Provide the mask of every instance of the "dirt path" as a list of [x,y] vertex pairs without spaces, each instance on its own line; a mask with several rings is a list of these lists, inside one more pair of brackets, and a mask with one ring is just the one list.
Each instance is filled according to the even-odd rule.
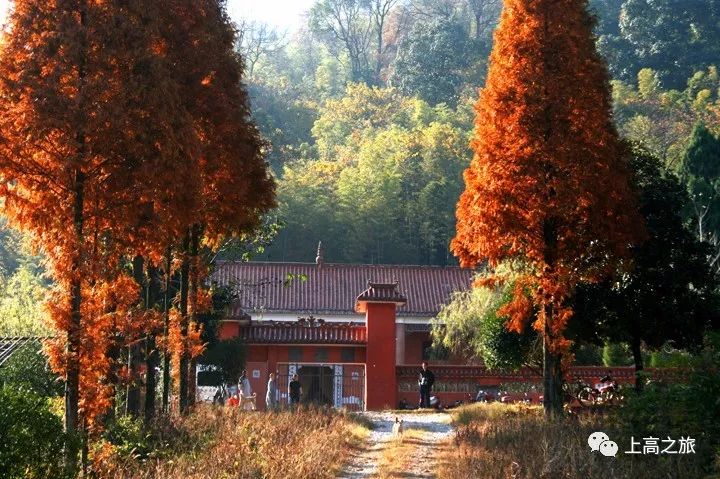
[[343,471],[337,478],[344,479],[377,478],[379,464],[385,449],[393,444],[395,438],[392,433],[392,426],[396,416],[404,420],[405,429],[418,431],[405,443],[412,446],[412,452],[411,459],[402,474],[402,478],[425,479],[434,478],[435,462],[439,454],[440,449],[449,437],[452,431],[449,414],[440,413],[411,413],[381,412],[367,412],[366,416],[373,424],[373,429],[370,433],[365,448],[359,451],[351,457]]

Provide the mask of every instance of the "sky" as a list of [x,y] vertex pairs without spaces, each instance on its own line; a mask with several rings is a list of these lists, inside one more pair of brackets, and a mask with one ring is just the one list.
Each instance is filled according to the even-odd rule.
[[[302,14],[307,11],[314,2],[314,0],[227,0],[228,11],[233,20],[238,21],[242,18],[264,22],[277,27],[290,33],[298,29],[304,22]],[[4,22],[5,16],[11,0],[0,0],[0,23]]]

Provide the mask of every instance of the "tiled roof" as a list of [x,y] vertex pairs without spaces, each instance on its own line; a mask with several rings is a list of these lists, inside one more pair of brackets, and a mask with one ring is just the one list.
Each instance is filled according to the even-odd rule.
[[231,317],[243,310],[255,314],[259,312],[296,314],[300,315],[315,314],[325,314],[354,315],[357,296],[367,289],[368,280],[377,283],[398,283],[398,290],[407,300],[406,305],[398,307],[398,315],[428,317],[436,315],[440,308],[449,298],[452,292],[469,289],[474,271],[455,267],[392,265],[325,264],[319,266],[313,263],[231,262],[221,262],[213,274],[212,280],[220,285],[234,284],[239,298],[228,313]]
[[249,344],[366,344],[366,329],[364,325],[345,323],[327,323],[317,326],[311,326],[295,323],[285,324],[281,323],[269,324],[256,323],[250,326],[240,328],[239,337]]
[[358,312],[366,312],[366,303],[394,303],[399,306],[405,305],[407,300],[398,290],[398,283],[377,283],[369,281],[367,289],[357,296],[355,310]]

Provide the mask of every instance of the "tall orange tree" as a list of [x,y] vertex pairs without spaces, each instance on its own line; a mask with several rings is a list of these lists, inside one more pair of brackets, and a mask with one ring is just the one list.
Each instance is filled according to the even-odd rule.
[[[475,155],[464,176],[466,187],[457,206],[457,233],[450,246],[464,266],[474,266],[486,261],[492,269],[502,261],[515,260],[524,265],[522,275],[514,280],[514,298],[501,312],[508,316],[507,328],[519,331],[531,323],[544,337],[544,406],[547,416],[562,413],[562,359],[568,356],[569,341],[563,335],[572,312],[568,300],[580,281],[596,281],[612,273],[629,255],[629,248],[643,237],[642,220],[637,211],[635,193],[629,188],[626,155],[612,121],[608,71],[596,50],[592,31],[594,23],[587,11],[587,0],[506,0],[495,37],[487,81],[476,105],[475,133],[471,144]],[[504,280],[496,274],[492,280]]]
[[248,94],[242,82],[243,63],[236,51],[236,33],[222,2],[218,0],[174,0],[166,3],[166,14],[174,18],[183,18],[183,22],[167,21],[165,35],[176,40],[169,45],[168,54],[175,59],[176,75],[183,86],[182,99],[184,107],[190,116],[198,141],[194,160],[200,180],[195,191],[196,201],[181,235],[177,237],[181,281],[178,301],[179,329],[172,343],[183,350],[176,353],[179,384],[180,410],[185,412],[194,394],[194,366],[191,342],[187,336],[197,332],[196,315],[209,305],[209,296],[201,291],[208,265],[203,263],[200,253],[202,248],[215,248],[226,237],[250,235],[259,225],[263,214],[275,205],[274,184],[264,159],[262,142],[257,129],[251,120]]
[[9,27],[0,50],[0,190],[6,213],[14,224],[31,232],[37,246],[46,253],[57,290],[49,308],[58,333],[54,363],[65,375],[65,427],[72,432],[80,429],[79,419],[88,419],[87,413],[107,407],[107,402],[98,405],[93,389],[107,371],[106,342],[112,328],[127,320],[138,290],[122,275],[120,258],[156,212],[183,209],[172,194],[159,195],[157,172],[168,171],[180,178],[191,177],[193,168],[183,169],[187,151],[193,150],[194,132],[181,106],[178,83],[174,81],[157,22],[159,5],[143,0],[115,1],[81,0],[58,2],[17,0],[9,19]]

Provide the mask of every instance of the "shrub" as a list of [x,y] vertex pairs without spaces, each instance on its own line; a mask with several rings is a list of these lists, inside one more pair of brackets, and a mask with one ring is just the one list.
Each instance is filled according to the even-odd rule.
[[633,359],[628,347],[624,344],[616,343],[608,343],[603,347],[602,356],[603,365],[607,367],[624,366],[633,365]]
[[690,437],[695,439],[695,453],[693,462],[684,464],[684,471],[688,478],[693,473],[700,475],[710,473],[716,458],[720,459],[720,376],[715,369],[699,369],[691,375],[688,384],[673,384],[653,383],[647,386],[642,394],[632,394],[626,398],[624,407],[619,410],[617,418],[618,427],[625,436],[670,438]]
[[51,412],[48,400],[31,392],[3,386],[0,390],[0,477],[11,479],[38,479],[71,477],[63,473],[62,452],[66,436],[64,432],[60,418]]
[[118,417],[107,426],[104,436],[115,448],[118,453],[124,456],[130,456],[136,458],[145,458],[153,448],[152,434],[146,430],[141,419],[126,415]]

